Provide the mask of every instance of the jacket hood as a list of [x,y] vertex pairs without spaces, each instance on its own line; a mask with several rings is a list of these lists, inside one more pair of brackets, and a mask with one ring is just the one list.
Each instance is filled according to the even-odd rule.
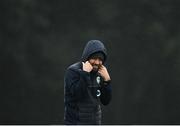
[[85,47],[82,54],[81,60],[84,61],[84,62],[88,60],[89,56],[93,54],[94,53],[98,52],[102,52],[104,55],[104,63],[106,61],[107,57],[107,53],[106,49],[104,45],[101,41],[97,40],[92,40],[88,41],[88,42]]

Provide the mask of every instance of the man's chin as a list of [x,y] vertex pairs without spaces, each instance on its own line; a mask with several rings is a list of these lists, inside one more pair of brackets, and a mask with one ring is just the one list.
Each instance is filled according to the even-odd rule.
[[92,69],[94,72],[98,72],[98,68],[94,68]]

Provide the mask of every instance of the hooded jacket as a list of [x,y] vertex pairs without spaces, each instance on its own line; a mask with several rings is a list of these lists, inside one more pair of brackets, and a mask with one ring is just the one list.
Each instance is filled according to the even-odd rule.
[[87,43],[85,47],[80,61],[68,67],[64,78],[64,101],[65,105],[64,120],[65,124],[101,124],[101,108],[100,104],[106,105],[109,104],[110,100],[111,100],[112,92],[110,81],[109,82],[105,82],[101,76],[97,73],[90,72],[90,73],[87,72],[82,70],[82,62],[86,62],[92,53],[101,52],[104,54],[104,60],[103,64],[104,64],[107,58],[107,54],[106,49],[102,42],[98,40],[92,40]]

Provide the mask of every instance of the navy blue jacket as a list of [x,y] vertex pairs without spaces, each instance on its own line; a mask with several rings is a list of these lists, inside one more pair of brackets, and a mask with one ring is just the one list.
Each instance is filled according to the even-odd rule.
[[88,72],[82,70],[82,62],[83,62],[87,61],[90,55],[94,53],[99,51],[103,53],[105,57],[105,59],[103,63],[105,63],[107,56],[106,48],[104,47],[103,43],[97,40],[92,40],[87,43],[87,44],[84,49],[81,60],[78,62],[68,67],[65,75],[64,82],[64,97],[65,109],[64,118],[65,124],[101,124],[101,111],[100,102],[104,105],[108,105],[110,101],[112,96],[112,91],[110,81],[109,82],[105,82],[102,77],[98,73],[92,72],[88,73]]

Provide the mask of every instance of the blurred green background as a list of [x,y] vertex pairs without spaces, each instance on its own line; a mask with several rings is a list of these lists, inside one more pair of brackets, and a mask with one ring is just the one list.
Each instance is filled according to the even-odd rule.
[[63,78],[67,67],[80,59],[84,47],[87,41],[94,39],[98,39],[104,42],[108,52],[108,57],[107,66],[112,78],[113,96],[112,102],[107,106],[103,108],[103,124],[180,124],[180,49],[180,1],[176,0],[102,0],[26,0],[1,0],[0,5],[0,75],[0,124],[63,124],[64,104],[64,89]]

